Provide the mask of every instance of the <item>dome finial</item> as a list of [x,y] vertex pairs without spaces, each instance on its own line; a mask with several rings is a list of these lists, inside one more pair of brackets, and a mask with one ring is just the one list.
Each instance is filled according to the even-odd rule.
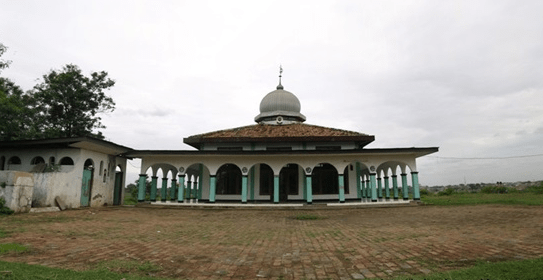
[[283,90],[284,88],[281,83],[282,73],[283,72],[282,65],[280,65],[280,70],[279,81],[279,85],[277,87],[278,90]]

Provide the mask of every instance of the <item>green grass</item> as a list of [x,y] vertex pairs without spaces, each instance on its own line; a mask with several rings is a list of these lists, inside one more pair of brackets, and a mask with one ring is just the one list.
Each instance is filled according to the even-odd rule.
[[317,220],[324,219],[324,217],[312,214],[298,214],[292,218],[299,220]]
[[125,192],[124,203],[124,205],[136,205],[137,203],[137,197],[135,197],[129,192]]
[[421,198],[422,201],[429,204],[440,205],[465,205],[488,204],[524,205],[543,205],[543,195],[526,192],[518,192],[514,193],[506,193],[502,194],[496,193],[454,193],[450,195],[445,195],[441,196],[435,195],[426,195]]
[[432,280],[453,279],[457,280],[468,279],[490,279],[497,280],[520,279],[543,279],[543,258],[537,259],[517,261],[512,261],[492,263],[478,262],[473,267],[462,269],[424,275],[404,276],[393,278],[395,280],[402,280],[406,279],[419,280]]
[[20,263],[12,263],[0,261],[0,279],[12,280],[35,279],[41,280],[42,279],[53,279],[88,280],[100,279],[107,280],[117,280],[124,279],[129,280],[152,279],[168,279],[166,278],[162,278],[141,276],[122,273],[118,273],[112,272],[106,269],[98,269],[87,271],[77,271],[47,267],[38,265],[31,265]]
[[14,243],[6,243],[4,244],[0,244],[0,255],[9,252],[23,252],[28,251],[28,248],[22,245]]

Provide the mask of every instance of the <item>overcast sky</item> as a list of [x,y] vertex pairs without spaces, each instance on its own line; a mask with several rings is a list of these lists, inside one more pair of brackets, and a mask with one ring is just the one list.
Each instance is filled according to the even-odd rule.
[[[0,42],[9,48],[3,58],[14,61],[1,75],[9,78],[26,90],[31,89],[45,73],[69,63],[76,64],[87,74],[93,71],[107,71],[117,84],[107,93],[116,101],[116,111],[103,117],[106,139],[136,149],[193,149],[182,142],[184,137],[211,131],[253,124],[262,98],[277,86],[279,64],[283,65],[283,86],[299,98],[306,123],[350,130],[375,135],[376,140],[367,148],[408,147],[440,147],[439,153],[417,159],[421,185],[437,185],[505,181],[543,180],[543,1],[194,1],[50,1],[0,0]],[[140,161],[129,163],[129,181],[135,180]]]

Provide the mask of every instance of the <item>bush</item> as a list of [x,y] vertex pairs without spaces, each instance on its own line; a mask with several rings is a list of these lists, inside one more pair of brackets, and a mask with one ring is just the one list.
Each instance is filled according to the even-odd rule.
[[486,186],[480,190],[482,191],[480,192],[485,193],[496,193],[501,194],[508,193],[508,188],[503,186]]
[[528,192],[536,194],[543,194],[543,183],[540,183],[542,184],[538,186],[536,185],[531,186],[525,189],[526,192]]
[[5,207],[5,202],[6,202],[4,198],[2,197],[0,197],[0,215],[9,215],[14,213],[14,211],[7,207]]
[[429,195],[429,191],[426,189],[420,189],[420,193],[421,197],[423,195]]
[[455,190],[451,188],[448,188],[443,191],[438,192],[438,196],[446,196],[451,195],[457,192]]

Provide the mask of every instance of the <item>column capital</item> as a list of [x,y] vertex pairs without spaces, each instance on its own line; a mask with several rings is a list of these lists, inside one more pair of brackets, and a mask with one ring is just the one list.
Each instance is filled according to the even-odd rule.
[[394,174],[390,176],[393,178],[396,178],[397,176],[398,175]]
[[411,174],[418,174],[420,172],[416,171],[412,171]]
[[147,177],[147,174],[139,174],[140,177]]
[[406,175],[408,174],[404,173],[399,174],[402,176],[408,176]]
[[158,179],[158,176],[151,176],[151,178],[156,179]]
[[176,182],[178,180],[176,179],[171,179],[172,182]]

